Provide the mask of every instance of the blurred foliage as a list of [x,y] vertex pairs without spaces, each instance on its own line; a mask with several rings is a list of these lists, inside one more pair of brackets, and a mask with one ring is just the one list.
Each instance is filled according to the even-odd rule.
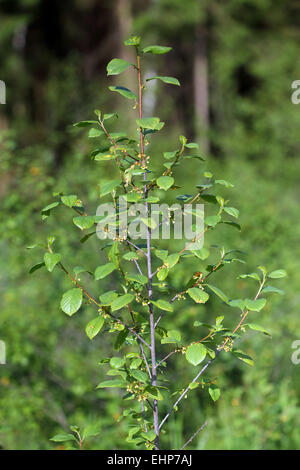
[[[0,337],[7,345],[7,365],[0,367],[0,445],[6,449],[44,449],[56,447],[48,439],[63,427],[67,432],[69,425],[98,424],[103,433],[89,441],[89,449],[129,448],[124,421],[118,422],[122,407],[121,395],[114,391],[94,390],[103,375],[99,360],[110,344],[101,336],[90,342],[83,329],[93,315],[88,306],[70,321],[59,309],[60,294],[71,285],[57,271],[51,279],[41,270],[30,276],[28,269],[40,260],[36,251],[24,249],[35,238],[42,242],[50,231],[56,237],[60,252],[75,265],[95,264],[95,256],[102,257],[97,242],[91,238],[80,251],[76,226],[66,236],[62,226],[65,216],[60,208],[56,219],[41,223],[40,209],[51,202],[51,193],[69,187],[94,209],[98,205],[99,176],[91,166],[85,131],[78,135],[68,127],[79,119],[91,118],[91,109],[117,106],[118,97],[107,98],[105,68],[107,62],[119,53],[118,43],[123,17],[118,17],[116,1],[0,0],[0,44],[1,78],[7,84],[7,105],[0,107],[0,246],[1,252],[0,269]],[[292,342],[299,338],[298,287],[300,280],[298,267],[300,226],[298,220],[299,173],[299,107],[291,104],[291,82],[300,78],[299,51],[299,3],[295,0],[275,4],[269,0],[209,2],[161,0],[131,1],[132,31],[143,34],[145,42],[173,45],[177,53],[168,58],[164,69],[180,79],[182,87],[166,91],[158,85],[150,94],[150,106],[164,102],[160,118],[171,122],[154,145],[158,165],[162,154],[175,148],[177,133],[183,129],[189,137],[195,134],[194,118],[193,63],[197,23],[204,24],[208,35],[208,48],[210,111],[210,154],[202,167],[188,164],[180,174],[182,190],[187,192],[202,179],[202,168],[221,175],[236,186],[228,196],[241,213],[242,235],[229,228],[219,241],[229,249],[237,246],[246,252],[247,265],[254,269],[259,261],[270,268],[284,267],[290,276],[283,282],[284,296],[273,297],[272,314],[266,309],[259,320],[274,335],[270,341],[251,331],[243,342],[243,349],[255,358],[255,367],[245,366],[223,354],[207,376],[222,375],[222,398],[214,404],[206,392],[194,391],[182,405],[185,418],[176,413],[169,425],[171,439],[162,443],[165,448],[179,448],[206,419],[209,424],[192,443],[191,449],[299,449],[299,366],[291,364]],[[241,278],[234,283],[232,277],[224,280],[221,290],[236,297],[249,291]],[[234,320],[232,312],[223,311],[223,305],[217,300],[201,307],[201,322],[219,312]],[[174,380],[186,385],[191,377],[182,360],[172,360]],[[177,317],[178,326],[188,318],[198,319],[199,308],[194,307]],[[118,126],[126,127],[128,110],[125,106]],[[173,282],[179,284],[189,274],[182,271]],[[199,333],[190,325],[185,334],[190,337]],[[243,272],[243,265],[236,264],[236,276]],[[111,176],[113,165],[107,165],[106,176]],[[114,287],[112,281],[103,286],[108,290]]]

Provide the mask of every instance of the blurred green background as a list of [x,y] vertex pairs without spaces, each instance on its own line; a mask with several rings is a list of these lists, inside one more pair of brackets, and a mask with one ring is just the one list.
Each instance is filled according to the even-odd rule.
[[[132,33],[141,35],[145,44],[172,45],[173,51],[169,55],[148,57],[144,73],[176,76],[181,82],[181,88],[159,84],[146,90],[145,113],[158,116],[168,124],[151,145],[153,158],[159,165],[163,151],[175,150],[179,133],[199,143],[207,157],[203,165],[188,163],[178,174],[182,186],[188,193],[202,180],[205,169],[233,183],[236,188],[225,194],[240,211],[241,234],[229,227],[206,241],[244,250],[248,267],[238,265],[219,277],[219,288],[236,297],[251,292],[251,284],[236,279],[239,273],[252,271],[260,263],[271,269],[285,268],[289,277],[277,286],[285,290],[285,297],[275,295],[257,319],[274,335],[271,340],[253,332],[245,335],[242,348],[256,360],[253,369],[224,353],[208,373],[208,377],[220,376],[221,399],[214,404],[206,391],[195,391],[168,423],[168,433],[162,440],[163,448],[180,448],[190,435],[207,419],[209,424],[192,443],[192,449],[297,449],[300,445],[299,365],[291,364],[292,342],[300,338],[299,289],[300,231],[298,201],[300,194],[299,125],[300,107],[291,103],[291,83],[300,78],[300,5],[298,1],[273,2],[269,0],[63,0],[0,0],[0,77],[7,85],[7,104],[0,107],[0,338],[7,346],[7,365],[0,365],[0,446],[4,449],[41,449],[56,448],[49,438],[70,424],[98,423],[103,433],[88,444],[90,449],[114,449],[131,448],[126,439],[126,422],[117,422],[123,407],[121,396],[117,391],[94,390],[105,372],[98,362],[111,346],[111,339],[101,335],[91,342],[83,330],[93,314],[88,306],[70,320],[59,308],[60,295],[71,286],[58,269],[52,277],[43,269],[30,276],[27,271],[42,258],[38,251],[26,251],[26,246],[52,235],[57,237],[57,248],[71,265],[95,266],[102,256],[98,242],[92,239],[82,246],[79,242],[78,230],[62,209],[42,224],[40,210],[53,200],[52,193],[58,190],[80,195],[92,211],[99,203],[99,179],[112,177],[113,165],[99,166],[89,159],[90,143],[85,132],[75,132],[70,124],[83,119],[93,119],[93,109],[120,113],[116,129],[134,131],[127,123],[133,112],[132,107],[107,90],[112,81],[106,77],[105,66],[113,57],[130,58],[121,41]],[[201,307],[201,319],[198,306],[181,312],[174,322],[184,328],[186,338],[195,338],[194,319],[206,320],[225,312],[218,298]],[[194,372],[180,359],[171,361],[173,381],[186,385]],[[190,271],[186,269],[173,276],[174,286],[190,278]],[[129,74],[115,81],[135,90],[134,77]],[[113,278],[100,289],[112,289],[117,281]],[[235,321],[234,314],[226,311],[229,326]],[[93,283],[91,288],[97,295],[100,284]]]

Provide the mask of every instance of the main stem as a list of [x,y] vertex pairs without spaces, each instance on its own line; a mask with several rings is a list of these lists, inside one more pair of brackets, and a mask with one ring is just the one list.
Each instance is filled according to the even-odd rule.
[[[156,359],[155,336],[155,324],[154,319],[153,304],[149,301],[149,316],[151,344],[151,358],[152,376],[151,383],[155,386],[157,382],[156,371]],[[147,225],[147,252],[146,256],[147,260],[147,272],[148,282],[147,286],[148,290],[148,298],[151,299],[152,295],[152,277],[151,254],[151,229]],[[155,442],[155,450],[159,450],[159,428],[158,405],[157,399],[153,401],[153,414],[154,430],[156,435]],[[142,119],[142,93],[141,70],[140,56],[137,53],[138,88],[139,94],[139,118]],[[145,167],[144,140],[143,131],[140,127],[140,148],[143,167]],[[144,189],[144,195],[145,201],[148,197],[148,192],[147,185],[145,182]],[[149,207],[147,202],[145,202],[146,218],[149,216]],[[147,174],[145,170],[144,175],[144,182],[147,178]]]

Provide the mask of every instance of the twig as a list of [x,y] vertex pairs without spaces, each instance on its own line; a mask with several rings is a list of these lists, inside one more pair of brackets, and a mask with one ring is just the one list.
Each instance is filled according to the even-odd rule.
[[148,432],[148,430],[146,422],[146,417],[145,412],[144,403],[145,402],[141,401],[141,405],[142,411],[144,422],[145,432]]
[[144,349],[141,343],[138,341],[144,361],[144,362],[146,366],[147,370],[150,380],[152,379],[152,377],[148,361],[147,360]]
[[[215,352],[215,356],[214,358],[209,360],[207,363],[200,371],[192,381],[192,383],[195,383],[202,374],[217,357],[224,348],[229,340],[229,337],[227,337],[224,342]],[[178,399],[170,409],[161,422],[159,426],[159,430],[168,418],[174,409],[185,396],[188,392],[190,390],[189,386],[187,386]],[[249,310],[247,310],[243,315],[241,319],[235,329],[234,329],[232,334],[234,334],[242,325],[249,312]],[[257,300],[261,292],[265,282],[266,278],[265,276],[264,276],[257,293],[255,297],[254,296],[254,300]]]
[[207,420],[191,437],[181,448],[180,450],[183,450],[186,446],[192,442],[192,441],[199,433],[200,432],[205,428],[208,423]]
[[[178,399],[172,406],[161,422],[159,426],[159,430],[161,428],[165,422],[169,417],[174,409],[180,402],[183,399],[190,389],[189,384],[182,393]],[[218,349],[215,353],[215,357],[214,359],[210,359],[207,363],[200,371],[192,381],[191,383],[195,383],[202,374],[216,358],[217,356],[220,352]]]
[[140,275],[143,275],[142,271],[137,260],[135,259],[133,260]]
[[141,252],[146,256],[146,252],[133,243],[127,239],[125,241],[132,246],[137,250]]
[[170,357],[174,354],[180,350],[177,349],[173,351],[168,354],[161,360],[157,363],[156,367],[158,368],[160,364],[162,364],[164,362]]

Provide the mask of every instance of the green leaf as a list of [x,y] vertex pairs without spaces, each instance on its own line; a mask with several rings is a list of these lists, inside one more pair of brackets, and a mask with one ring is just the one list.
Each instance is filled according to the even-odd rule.
[[144,129],[156,130],[160,130],[160,125],[161,123],[159,118],[157,117],[150,117],[148,118],[140,118],[136,120],[136,121],[139,126],[140,127]]
[[111,307],[112,311],[115,311],[120,309],[126,306],[134,300],[134,296],[131,294],[126,294],[124,295],[119,297],[112,302]]
[[111,86],[108,88],[112,91],[115,91],[119,93],[123,96],[128,99],[132,99],[137,100],[137,96],[130,90],[127,88],[120,86]]
[[43,219],[49,216],[52,209],[56,207],[61,203],[58,202],[54,202],[44,207],[41,211],[42,217]]
[[219,184],[225,186],[227,188],[233,188],[234,186],[233,184],[225,180],[221,179],[219,180],[215,180],[215,182],[214,180],[215,184]]
[[219,215],[215,215],[213,216],[209,216],[205,218],[205,224],[209,225],[207,226],[215,227],[221,220],[221,216]]
[[125,329],[121,331],[120,332],[118,335],[114,344],[114,348],[117,350],[119,350],[125,341],[127,336],[128,336],[129,332],[129,330]]
[[107,161],[116,159],[116,155],[115,154],[111,154],[107,152],[100,152],[94,155],[94,157],[93,157],[95,161]]
[[60,304],[61,308],[63,312],[70,316],[71,316],[78,311],[82,303],[82,301],[83,297],[82,292],[79,288],[73,288],[64,293]]
[[154,387],[156,386],[147,385],[144,390],[148,395],[151,398],[158,400],[162,400],[163,398],[163,397],[158,388]]
[[94,437],[100,434],[101,432],[101,428],[100,430],[99,424],[91,424],[87,426],[86,427],[83,431],[83,436],[82,434],[83,439],[87,439],[91,437]]
[[143,432],[141,435],[148,441],[152,442],[156,438],[156,434],[154,430],[151,430],[147,432]]
[[107,113],[109,114],[104,114],[103,118],[103,122],[110,119],[114,117],[118,118],[118,117],[117,113]]
[[140,370],[133,370],[131,373],[132,376],[137,380],[142,382],[143,383],[147,383],[149,378],[147,374],[147,373],[144,372]]
[[121,59],[113,59],[108,63],[107,68],[107,74],[108,76],[113,75],[117,75],[121,73],[131,66],[132,64],[125,60]]
[[169,302],[162,299],[160,299],[156,301],[152,301],[153,305],[154,305],[158,308],[165,311],[173,312],[174,308],[173,307]]
[[104,318],[100,316],[98,316],[89,322],[86,327],[86,333],[89,338],[89,339],[93,339],[100,331],[103,326],[104,322]]
[[118,369],[122,367],[125,363],[125,359],[120,357],[112,357],[110,360],[110,366],[115,369]]
[[109,306],[118,296],[118,294],[114,291],[109,291],[104,294],[100,296],[100,301],[103,306]]
[[39,262],[41,263],[38,263],[31,267],[30,271],[29,269],[29,274],[32,274],[37,270],[43,267],[44,265],[45,267],[45,263],[43,262]]
[[125,195],[124,197],[126,198],[127,202],[134,203],[138,202],[141,198],[141,195],[135,192],[134,193],[130,193]]
[[90,129],[88,134],[88,138],[95,138],[99,137],[104,134],[104,131],[100,130],[102,129],[97,129],[93,128],[91,129]]
[[209,387],[209,393],[214,402],[216,402],[219,398],[221,394],[221,392],[219,388],[216,385],[212,384]]
[[148,46],[143,49],[142,52],[143,53],[161,54],[164,54],[172,50],[172,48],[170,47],[155,45],[151,45],[153,46]]
[[168,256],[165,262],[165,263],[169,269],[170,269],[175,266],[178,262],[180,258],[180,256],[179,255],[175,253]]
[[235,222],[225,221],[220,222],[227,225],[229,225],[235,228],[239,231],[241,231],[241,226],[237,223]]
[[162,189],[166,191],[174,184],[174,178],[170,176],[160,176],[156,181],[158,186]]
[[283,269],[278,270],[274,271],[269,274],[268,273],[268,277],[274,279],[283,278],[287,276],[287,272]]
[[92,227],[94,224],[94,217],[92,216],[79,216],[74,218],[73,219],[73,223],[82,230],[88,229]]
[[259,312],[266,304],[266,299],[256,299],[258,300],[245,299],[245,305],[247,309],[251,311],[255,311]]
[[92,235],[96,234],[96,231],[94,231],[85,235],[80,239],[80,243],[85,243]]
[[126,388],[127,385],[125,381],[121,379],[113,379],[111,380],[104,381],[100,383],[99,383],[96,389],[105,388],[117,388],[115,387],[122,388]]
[[131,36],[130,38],[124,41],[124,45],[127,46],[138,46],[140,43],[140,37],[136,36]]
[[199,383],[195,382],[193,382],[189,384],[189,389],[192,390],[193,390],[199,387]]
[[119,265],[119,260],[118,262],[119,257],[119,253],[118,242],[116,241],[114,241],[108,253],[108,256],[109,260],[117,266]]
[[233,350],[232,353],[240,360],[251,366],[254,366],[254,362],[252,358],[243,352],[239,350]]
[[207,248],[203,247],[204,248],[200,248],[202,249],[192,251],[193,254],[195,254],[195,256],[202,260],[204,260],[208,258],[210,254],[209,250]]
[[105,183],[101,183],[100,188],[100,197],[102,197],[114,191],[121,183],[121,181],[119,180],[113,180]]
[[188,362],[195,366],[196,366],[204,360],[206,356],[207,351],[204,345],[199,343],[197,344],[193,344],[188,347],[186,351],[186,358]]
[[130,281],[139,283],[143,285],[147,283],[148,282],[148,278],[146,276],[138,274],[129,274],[131,275],[127,275],[127,279]]
[[157,279],[158,277],[159,281],[161,281],[165,280],[169,273],[169,269],[166,267],[165,267],[161,269],[157,272]]
[[277,293],[281,295],[284,295],[284,291],[272,286],[267,286],[262,289],[262,293]]
[[[201,194],[201,198],[205,201],[209,203],[216,204],[218,203],[216,197],[216,196],[209,194]],[[213,217],[215,217],[214,215]]]
[[104,278],[115,270],[116,270],[116,265],[113,263],[107,263],[107,264],[97,267],[95,271],[95,280],[103,279]]
[[166,337],[162,338],[161,343],[162,344],[176,343],[180,343],[181,339],[181,333],[177,330],[169,330]]
[[189,288],[187,292],[192,299],[197,303],[206,303],[209,298],[209,294],[208,294],[204,291],[201,289],[197,287],[193,288]]
[[185,147],[188,148],[197,148],[198,150],[199,146],[197,143],[193,142],[185,144]]
[[137,358],[133,359],[130,365],[130,369],[137,369],[142,363],[142,359],[140,358]]
[[160,259],[165,262],[168,256],[168,250],[160,250],[156,249],[155,251],[155,255]]
[[237,277],[239,278],[252,278],[260,282],[260,278],[258,274],[254,272],[255,273],[246,274],[242,274]]
[[57,253],[56,254],[50,253],[45,253],[44,258],[45,265],[48,270],[48,271],[52,272],[57,263],[59,263],[61,260],[61,254]]
[[73,270],[76,276],[76,277],[80,274],[84,272],[86,272],[90,274],[93,274],[90,271],[80,266],[76,266],[78,267],[74,267]]
[[227,305],[234,308],[238,308],[242,311],[244,310],[245,306],[245,301],[241,299],[232,299],[234,300],[230,300],[227,304],[229,304]]
[[74,435],[69,433],[61,433],[63,434],[58,434],[52,437],[50,440],[54,442],[64,442],[72,440],[72,441],[76,441],[76,439]]
[[233,207],[224,207],[224,211],[230,215],[236,218],[240,217],[239,216],[239,210]]
[[226,294],[224,293],[218,288],[212,285],[208,284],[205,285],[216,294],[220,299],[226,303],[228,303],[229,300]]
[[175,158],[176,154],[177,156],[178,151],[177,150],[176,151],[168,152],[164,152],[163,154],[165,159],[166,158],[168,160]]
[[146,83],[147,82],[151,80],[157,79],[165,83],[180,86],[180,82],[176,78],[167,76],[156,76],[146,79]]
[[251,323],[247,323],[249,324],[245,324],[244,326],[248,326],[250,329],[261,332],[268,336],[273,336],[270,333],[261,326],[257,324]]
[[212,329],[215,327],[212,325],[207,323],[196,321],[195,321],[193,325],[197,327],[198,327],[202,326],[208,328],[208,329]]
[[76,195],[70,195],[68,196],[62,196],[61,199],[62,203],[67,206],[71,208],[76,205],[77,197]]
[[88,127],[92,125],[97,124],[98,126],[98,121],[93,120],[90,120],[86,121],[81,121],[73,124],[73,127]]
[[134,252],[129,252],[123,255],[123,259],[127,260],[128,261],[137,260],[139,258],[137,254]]

